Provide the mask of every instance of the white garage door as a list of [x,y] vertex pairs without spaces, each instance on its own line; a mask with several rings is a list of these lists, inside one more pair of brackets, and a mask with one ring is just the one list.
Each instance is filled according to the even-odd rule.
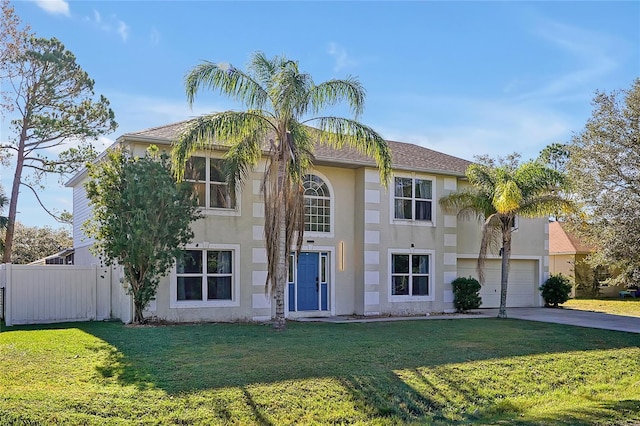
[[[507,300],[507,307],[529,307],[540,306],[538,267],[538,260],[529,260],[511,259],[508,281]],[[500,300],[501,260],[487,260],[485,266],[485,282],[480,292],[482,299],[482,308],[499,308]],[[458,259],[457,270],[459,277],[466,277],[470,276],[477,278],[475,259]]]

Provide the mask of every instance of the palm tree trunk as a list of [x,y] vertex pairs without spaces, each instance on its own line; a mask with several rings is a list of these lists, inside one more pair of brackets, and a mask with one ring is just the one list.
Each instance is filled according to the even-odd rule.
[[284,302],[285,284],[287,280],[288,266],[287,228],[286,200],[287,198],[286,163],[288,160],[288,139],[290,135],[287,131],[286,138],[281,141],[281,150],[278,167],[277,186],[276,199],[278,204],[277,209],[278,221],[277,225],[279,230],[278,247],[278,262],[276,274],[275,299],[275,315],[272,327],[276,330],[284,330],[286,326]]
[[279,206],[280,211],[279,215],[278,226],[280,228],[280,232],[278,244],[278,251],[279,255],[276,278],[275,299],[276,308],[275,313],[275,317],[273,323],[273,328],[277,330],[284,330],[286,326],[286,321],[284,315],[284,303],[285,283],[287,279],[287,269],[288,251],[286,245],[286,216],[284,213],[284,196],[278,196]]
[[509,223],[503,230],[503,240],[501,264],[501,283],[500,306],[498,316],[498,318],[507,318],[506,307],[509,267],[509,263],[511,251],[511,224]]

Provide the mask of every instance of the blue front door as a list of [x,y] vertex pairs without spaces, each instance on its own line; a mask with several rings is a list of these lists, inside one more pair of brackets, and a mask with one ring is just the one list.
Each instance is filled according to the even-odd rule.
[[297,307],[298,311],[319,310],[319,293],[320,289],[319,276],[319,253],[302,252],[299,256],[297,267]]

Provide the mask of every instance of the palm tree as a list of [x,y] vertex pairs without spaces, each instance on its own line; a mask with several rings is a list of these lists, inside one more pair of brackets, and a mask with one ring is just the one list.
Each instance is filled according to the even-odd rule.
[[444,209],[458,212],[458,216],[462,218],[476,217],[483,221],[481,243],[477,266],[479,281],[484,284],[484,265],[489,248],[501,242],[501,290],[499,318],[506,318],[506,308],[507,288],[512,236],[516,216],[531,218],[547,216],[563,209],[572,209],[572,203],[558,195],[558,189],[566,186],[567,182],[565,175],[538,162],[531,161],[520,165],[516,163],[495,165],[491,164],[471,164],[465,173],[472,187],[468,189],[452,193],[440,199],[440,204]]
[[[195,150],[219,143],[227,145],[225,170],[230,190],[242,185],[261,157],[266,153],[266,163],[262,185],[265,209],[265,232],[268,266],[266,289],[274,295],[276,308],[273,327],[277,329],[285,328],[284,309],[284,292],[288,269],[289,255],[296,235],[295,247],[299,253],[303,239],[304,220],[302,179],[312,163],[314,147],[319,142],[337,149],[347,146],[373,158],[378,165],[382,182],[385,186],[391,171],[391,154],[387,142],[371,128],[357,121],[363,110],[365,91],[356,78],[334,79],[316,85],[309,74],[299,72],[298,63],[283,57],[268,58],[261,52],[255,52],[246,72],[227,64],[205,62],[196,66],[187,74],[185,83],[188,102],[192,105],[197,93],[204,88],[213,89],[244,104],[246,111],[229,111],[205,115],[191,121],[183,128],[174,144],[172,152],[177,175],[181,178],[186,160]],[[350,119],[336,116],[316,116],[326,109],[343,101],[347,103],[354,117]]]

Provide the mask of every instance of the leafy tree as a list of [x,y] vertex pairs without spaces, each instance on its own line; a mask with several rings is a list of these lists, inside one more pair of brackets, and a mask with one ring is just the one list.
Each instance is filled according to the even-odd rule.
[[134,322],[139,323],[144,320],[143,310],[154,296],[160,279],[172,266],[176,257],[181,253],[181,248],[194,237],[189,225],[199,217],[196,200],[192,197],[192,188],[186,184],[177,184],[172,174],[169,155],[157,156],[157,148],[153,147],[145,157],[135,157],[122,150],[109,150],[104,160],[89,166],[89,180],[85,186],[95,216],[83,225],[86,233],[97,240],[93,250],[108,265],[118,264],[122,266],[129,291],[133,296],[135,309]]
[[[11,74],[12,69],[9,65],[24,52],[26,42],[31,35],[29,25],[23,27],[20,18],[15,13],[15,11],[8,0],[3,0],[0,4],[0,79],[8,79]],[[3,100],[1,107],[2,112],[8,111],[12,110],[12,103],[6,99],[6,93],[2,90]]]
[[569,144],[553,143],[544,148],[539,155],[538,160],[552,169],[562,172],[566,172],[566,166],[569,160],[570,152],[568,145]]
[[583,130],[571,139],[571,158],[568,164],[568,171],[574,183],[574,191],[585,207],[583,220],[587,223],[576,226],[576,230],[585,241],[599,250],[590,259],[592,265],[609,265],[622,272],[617,277],[612,279],[612,283],[629,282],[640,277],[640,214],[640,120],[640,79],[636,79],[629,89],[614,91],[610,93],[597,92],[593,100],[594,109]]
[[506,318],[506,305],[509,263],[511,252],[512,233],[516,216],[532,218],[545,216],[561,208],[572,208],[571,203],[556,194],[556,190],[565,187],[567,182],[565,175],[534,161],[518,164],[508,159],[507,161],[493,161],[488,164],[477,163],[469,166],[466,172],[471,188],[452,193],[440,199],[440,204],[446,209],[458,212],[459,217],[476,217],[483,221],[481,242],[477,266],[479,281],[484,284],[484,265],[490,246],[497,246],[501,241],[501,290],[499,318]]
[[69,248],[73,247],[73,241],[69,231],[63,228],[53,229],[47,226],[43,227],[28,227],[18,222],[15,227],[14,244],[11,260],[13,264],[27,264],[37,260],[56,253],[63,249]]
[[[107,99],[103,96],[94,101],[94,82],[76,62],[75,56],[56,39],[32,38],[27,41],[23,52],[11,58],[7,66],[10,70],[9,79],[13,103],[19,117],[11,121],[13,137],[9,138],[9,143],[1,147],[3,154],[12,153],[15,157],[16,164],[11,192],[3,262],[8,262],[11,257],[20,186],[32,191],[43,208],[55,218],[55,213],[44,206],[38,195],[42,180],[47,175],[52,173],[62,176],[76,172],[90,159],[94,158],[96,153],[90,140],[114,130],[117,125]],[[61,151],[58,155],[52,154],[56,149]]]
[[[357,121],[364,108],[365,90],[356,78],[337,79],[315,84],[310,75],[299,71],[298,63],[283,57],[268,58],[259,51],[252,56],[247,72],[226,64],[205,62],[193,68],[186,77],[186,90],[189,103],[193,104],[196,94],[203,88],[213,89],[244,104],[248,110],[243,112],[229,111],[202,116],[187,125],[175,143],[172,153],[179,177],[183,172],[185,162],[195,149],[215,143],[228,144],[226,168],[231,191],[243,184],[250,170],[255,168],[265,149],[267,163],[263,178],[263,188],[265,211],[265,235],[268,265],[266,287],[275,297],[274,329],[285,328],[284,309],[284,294],[289,258],[288,254],[294,243],[293,238],[297,234],[296,249],[300,250],[304,232],[302,179],[311,165],[315,143],[323,143],[338,149],[348,146],[374,158],[378,164],[383,185],[387,183],[391,165],[391,154],[387,142],[371,128]],[[332,116],[316,116],[326,109],[346,100],[354,115],[354,119]]]
[[[566,165],[569,160],[570,152],[567,144],[553,143],[544,148],[540,153],[537,161],[561,173],[566,173]],[[560,211],[554,211],[551,215],[556,222],[563,219],[560,214]],[[560,192],[561,196],[566,196],[566,194]]]

